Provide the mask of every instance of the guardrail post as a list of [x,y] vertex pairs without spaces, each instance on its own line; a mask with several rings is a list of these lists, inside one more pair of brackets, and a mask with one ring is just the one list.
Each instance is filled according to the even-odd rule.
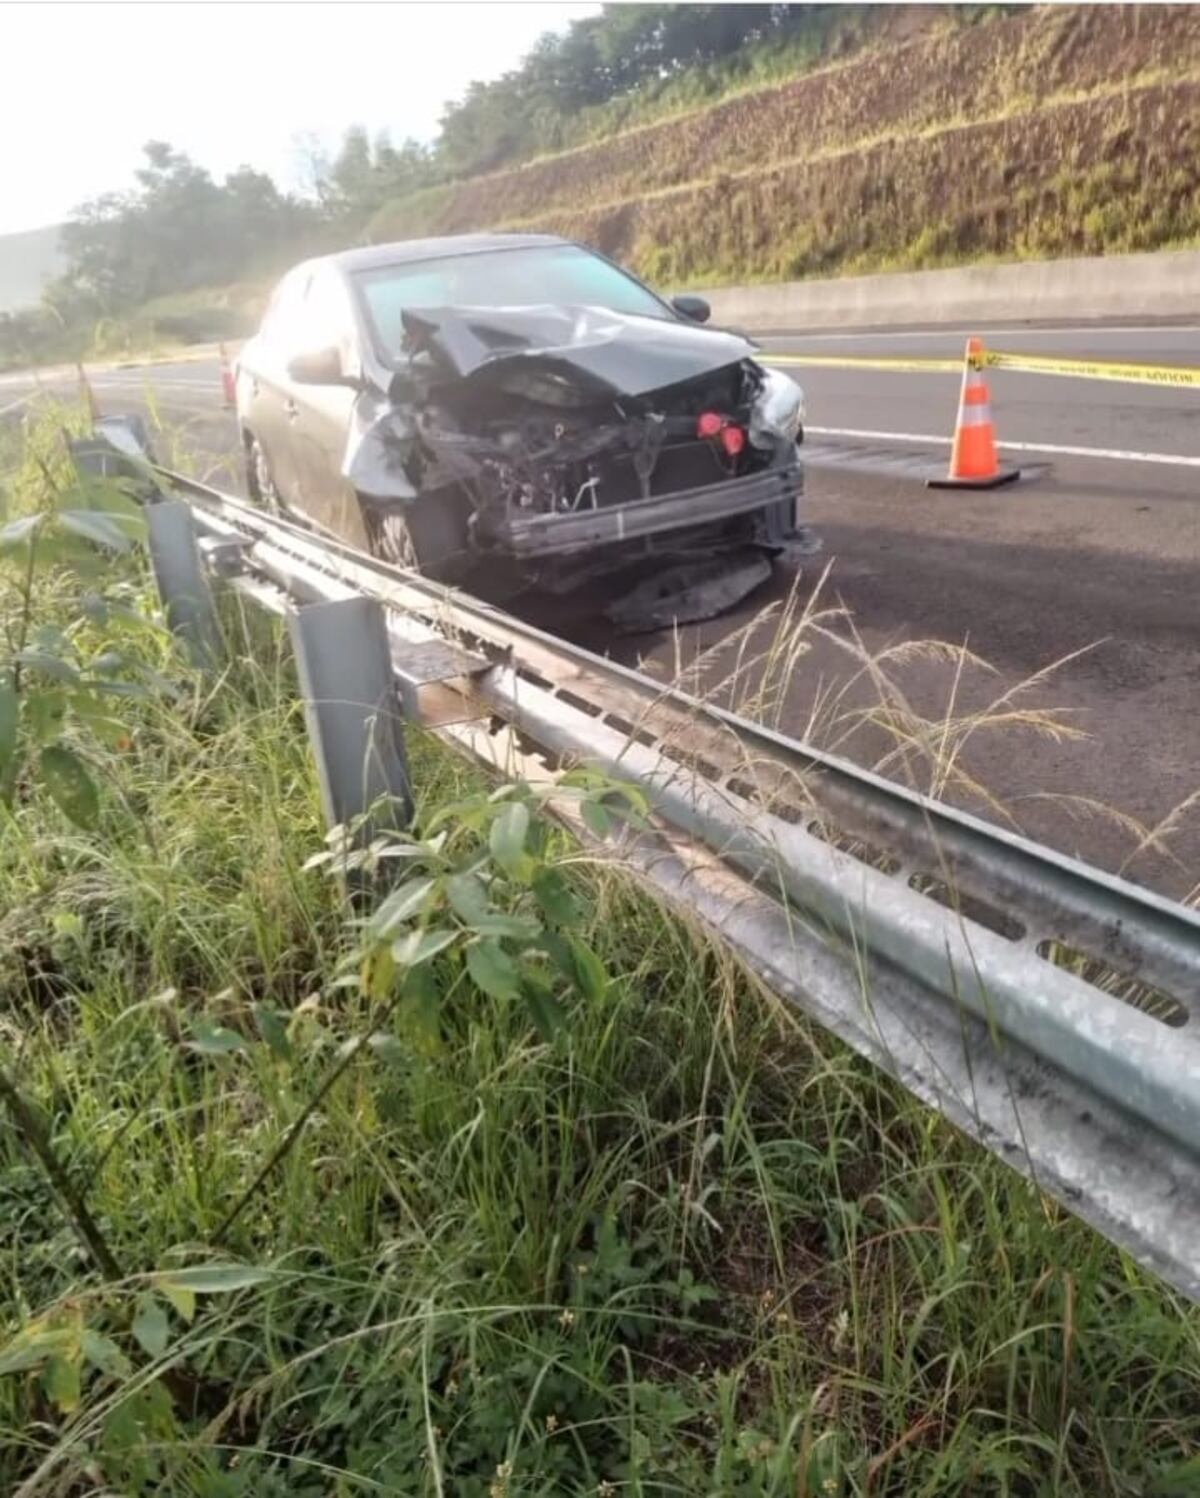
[[[393,809],[392,820],[406,824],[412,820],[413,807],[400,708],[396,691],[383,610],[376,600],[356,597],[302,606],[290,616],[290,629],[310,736],[318,767],[325,816],[331,826],[344,826],[386,799]],[[358,840],[361,845],[369,841],[374,829],[364,826]]]
[[202,669],[215,670],[223,655],[223,644],[216,608],[201,561],[194,518],[190,506],[181,499],[145,505],[150,553],[158,590],[166,611],[169,629],[183,638],[194,663]]

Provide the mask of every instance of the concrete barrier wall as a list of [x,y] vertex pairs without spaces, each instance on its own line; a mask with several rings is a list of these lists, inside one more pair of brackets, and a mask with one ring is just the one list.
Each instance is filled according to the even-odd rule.
[[1200,251],[1175,252],[980,266],[918,272],[721,288],[707,292],[715,323],[764,332],[859,326],[951,324],[960,326],[1023,321],[1164,318],[1200,318]]

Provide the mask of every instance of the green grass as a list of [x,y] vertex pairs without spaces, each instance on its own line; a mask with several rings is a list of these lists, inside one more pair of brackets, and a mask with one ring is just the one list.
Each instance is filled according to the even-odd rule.
[[[41,1364],[0,1377],[0,1492],[33,1495],[488,1495],[852,1495],[1166,1498],[1200,1489],[1200,1314],[858,1059],[764,994],[702,934],[554,830],[546,843],[586,913],[578,929],[608,973],[601,992],[564,999],[566,1025],[547,1040],[522,1005],[479,988],[448,962],[436,993],[409,996],[340,1075],[218,1251],[209,1241],[230,1206],[304,1109],[342,1044],[363,1032],[371,999],[338,981],[361,934],[335,883],[305,863],[324,845],[317,788],[283,635],[233,607],[225,614],[233,664],[217,682],[194,680],[156,634],[141,647],[184,691],[132,705],[123,748],[84,743],[102,789],[99,825],[81,832],[31,788],[0,814],[0,1059],[35,1105],[122,1268],[116,1283],[99,1280],[41,1170],[7,1119],[0,1128],[0,1323],[5,1341],[50,1331],[85,1361],[79,1394]],[[491,787],[437,743],[410,736],[421,826],[442,813],[457,848]],[[217,1259],[257,1270],[192,1296],[176,1267]],[[70,580],[53,575],[38,603],[47,618],[69,607]],[[145,577],[135,566],[128,583],[148,607]],[[27,503],[37,484],[26,468],[15,487]]]

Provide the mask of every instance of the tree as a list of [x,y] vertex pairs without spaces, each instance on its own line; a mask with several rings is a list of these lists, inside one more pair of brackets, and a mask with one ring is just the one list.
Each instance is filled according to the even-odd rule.
[[144,148],[144,164],[136,170],[133,191],[105,195],[79,206],[63,228],[62,243],[68,266],[66,274],[53,290],[56,305],[89,306],[93,316],[110,315],[162,294],[226,282],[246,274],[248,269],[286,244],[313,216],[312,210],[280,192],[268,176],[244,165],[216,184],[209,173],[163,141],[149,141]]

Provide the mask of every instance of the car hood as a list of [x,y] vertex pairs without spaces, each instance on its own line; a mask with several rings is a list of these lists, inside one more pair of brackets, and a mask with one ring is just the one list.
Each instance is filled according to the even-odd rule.
[[402,316],[410,350],[428,350],[442,360],[458,378],[474,381],[506,380],[517,369],[535,364],[573,375],[600,394],[637,396],[685,382],[752,357],[756,346],[738,335],[665,318],[629,315],[591,306],[534,305],[507,307],[447,307],[405,311]]

